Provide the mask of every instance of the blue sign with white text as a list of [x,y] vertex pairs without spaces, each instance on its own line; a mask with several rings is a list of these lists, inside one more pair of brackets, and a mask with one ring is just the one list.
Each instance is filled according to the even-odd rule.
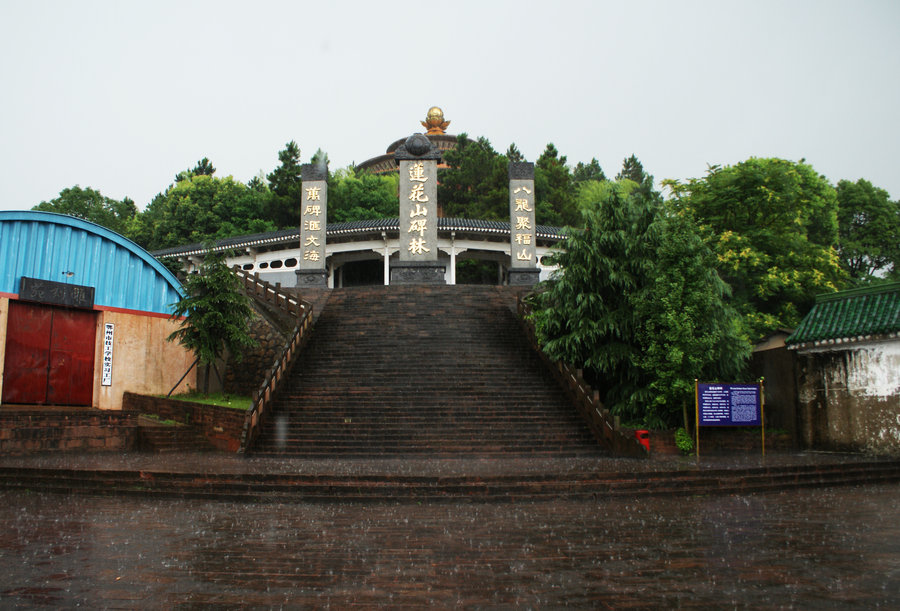
[[761,414],[760,386],[756,384],[697,384],[699,425],[704,426],[762,426]]

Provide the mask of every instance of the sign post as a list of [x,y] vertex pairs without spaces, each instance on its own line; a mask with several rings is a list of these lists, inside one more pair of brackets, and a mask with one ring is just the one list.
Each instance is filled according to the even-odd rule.
[[722,384],[700,383],[695,379],[696,455],[699,460],[699,430],[701,426],[760,426],[762,438],[762,453],[765,457],[763,380],[756,384]]

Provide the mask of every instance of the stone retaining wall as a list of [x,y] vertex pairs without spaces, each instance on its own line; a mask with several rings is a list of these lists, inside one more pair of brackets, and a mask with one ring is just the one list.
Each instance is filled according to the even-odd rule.
[[229,358],[224,377],[224,389],[226,393],[249,395],[258,390],[259,386],[276,359],[280,354],[286,340],[284,335],[262,316],[255,312],[249,324],[249,334],[255,342],[255,346],[244,351],[241,361]]
[[192,402],[126,393],[123,399],[123,408],[141,414],[154,414],[162,419],[171,420],[192,426],[209,440],[212,445],[222,451],[235,452],[239,449],[246,411],[244,410]]
[[134,449],[137,438],[137,414],[129,411],[88,409],[38,409],[18,410],[4,408],[0,413],[0,455],[15,455],[41,452],[80,451],[98,452],[103,451],[121,451]]

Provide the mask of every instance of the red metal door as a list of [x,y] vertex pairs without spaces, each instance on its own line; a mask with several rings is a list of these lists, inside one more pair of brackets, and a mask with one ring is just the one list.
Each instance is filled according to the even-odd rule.
[[9,307],[3,381],[2,403],[41,404],[46,401],[47,377],[48,372],[52,314],[52,308],[33,304],[27,304],[10,300]]
[[2,403],[26,404],[92,405],[93,367],[95,340],[95,315],[92,311],[72,310],[10,300],[3,382]]
[[92,311],[62,309],[54,308],[51,334],[47,391],[47,403],[57,405],[91,405],[93,386],[93,368],[95,341],[95,315]]

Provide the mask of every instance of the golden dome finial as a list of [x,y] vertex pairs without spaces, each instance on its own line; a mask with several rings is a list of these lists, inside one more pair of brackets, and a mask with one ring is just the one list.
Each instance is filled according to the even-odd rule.
[[421,123],[427,130],[426,134],[443,134],[450,123],[450,121],[444,121],[444,117],[442,109],[436,106],[429,109],[426,116],[426,120],[421,122]]

